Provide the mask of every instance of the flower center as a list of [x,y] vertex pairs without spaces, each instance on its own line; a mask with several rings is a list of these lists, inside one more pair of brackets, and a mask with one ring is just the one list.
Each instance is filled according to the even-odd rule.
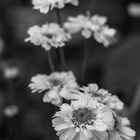
[[84,124],[88,124],[92,123],[92,121],[96,116],[90,109],[86,108],[80,108],[78,109],[73,111],[73,123],[76,125]]
[[60,80],[52,79],[54,80],[50,80],[50,81],[54,87],[55,86],[62,85],[62,82]]

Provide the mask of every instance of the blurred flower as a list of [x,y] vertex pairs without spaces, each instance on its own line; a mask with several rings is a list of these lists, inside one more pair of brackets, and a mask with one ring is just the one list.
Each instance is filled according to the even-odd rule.
[[42,13],[47,13],[54,8],[60,8],[58,9],[64,8],[65,4],[70,3],[76,6],[79,4],[79,0],[32,0],[32,5],[33,3],[34,9],[40,10],[39,11]]
[[109,136],[110,140],[115,140],[113,139],[120,140],[133,140],[135,135],[136,135],[134,130],[133,130],[129,127],[130,123],[130,122],[127,118],[123,117],[124,118],[118,117],[117,116],[116,121],[115,130],[111,131],[109,131]]
[[85,93],[83,94],[90,94],[93,98],[99,102],[104,103],[102,104],[106,105],[112,109],[116,109],[119,110],[123,109],[123,102],[119,100],[119,98],[115,95],[113,95],[106,90],[104,89],[99,89],[97,84],[90,84],[86,87],[81,88],[79,89]]
[[140,4],[138,3],[130,3],[127,8],[129,15],[133,16],[134,17],[140,17]]
[[25,41],[29,41],[35,45],[40,46],[41,46],[47,51],[51,49],[51,47],[56,47],[54,48],[62,47],[66,44],[64,43],[68,41],[71,39],[71,35],[68,33],[56,23],[51,23],[49,24],[45,24],[41,26],[43,27],[40,27],[36,25],[32,27],[30,27],[28,31],[29,37],[25,39]]
[[3,72],[4,78],[8,79],[12,79],[18,76],[20,72],[19,73],[19,68],[15,66],[5,66],[3,70]]
[[36,76],[32,77],[31,82],[33,83],[29,84],[30,89],[31,87],[32,92],[40,92],[38,93],[45,91],[45,96],[44,94],[43,101],[46,102],[51,102],[52,104],[59,105],[62,103],[62,98],[69,100],[73,98],[75,94],[71,94],[72,90],[78,88],[78,83],[77,85],[75,77],[71,71],[67,72],[54,72],[49,75],[43,75],[39,74]]
[[19,110],[17,106],[15,105],[10,105],[4,108],[4,115],[8,117],[12,117],[18,114]]
[[93,36],[97,42],[101,43],[106,47],[113,43],[115,41],[114,36],[116,32],[115,29],[111,28],[110,28],[106,25],[107,19],[106,17],[102,16],[95,15],[91,17],[90,16],[80,15],[76,16],[78,17],[69,17],[67,21],[67,22],[64,23],[64,28],[69,32],[72,34],[81,31],[82,36],[83,36],[87,39],[91,37],[93,34]]
[[60,136],[60,140],[84,140],[95,139],[98,137],[105,139],[107,138],[107,134],[106,130],[109,130],[113,128],[114,126],[114,121],[112,113],[112,111],[100,104],[89,95],[83,95],[79,100],[73,101],[72,100],[71,105],[65,104],[62,105],[59,112],[56,112],[55,116],[53,117],[56,117],[52,120],[53,126],[57,132],[57,135]]

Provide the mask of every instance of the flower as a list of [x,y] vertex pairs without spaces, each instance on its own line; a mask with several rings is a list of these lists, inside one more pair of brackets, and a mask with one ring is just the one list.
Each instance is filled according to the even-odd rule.
[[83,94],[91,94],[93,98],[99,102],[104,103],[102,104],[106,105],[112,109],[116,109],[119,110],[123,109],[123,102],[121,101],[120,100],[116,95],[113,95],[106,90],[104,89],[99,89],[97,84],[88,84],[88,86],[86,87],[80,88],[81,91],[85,93]]
[[71,71],[67,72],[54,72],[49,75],[43,75],[39,74],[36,76],[32,77],[31,82],[33,82],[29,84],[30,89],[31,87],[32,92],[39,92],[39,93],[44,91],[45,93],[44,98],[43,96],[43,101],[46,102],[51,102],[53,104],[57,105],[61,105],[62,101],[62,98],[69,100],[75,98],[76,98],[76,94],[74,94],[73,95],[72,90],[78,88],[78,83],[77,85],[75,77]]
[[58,9],[64,8],[65,4],[70,3],[76,6],[79,4],[79,0],[32,0],[32,3],[34,7],[32,8],[39,10],[40,12],[45,14],[49,12],[49,10],[52,10],[54,8],[60,8]]
[[93,16],[78,15],[77,17],[69,17],[68,19],[64,24],[64,28],[69,32],[72,34],[81,31],[82,36],[83,36],[87,39],[91,37],[93,34],[93,36],[97,42],[101,43],[106,47],[108,46],[115,41],[114,37],[112,36],[114,36],[116,32],[115,29],[111,28],[110,28],[106,25],[107,19],[106,17],[102,16],[95,15]]
[[30,27],[28,31],[29,37],[24,40],[26,41],[30,41],[32,43],[37,46],[41,46],[47,51],[51,49],[51,47],[56,47],[54,48],[62,47],[66,44],[64,43],[68,41],[71,39],[71,35],[68,33],[56,23],[51,23],[49,24],[45,24],[40,27],[36,25],[32,27]]
[[20,72],[19,68],[15,66],[5,66],[3,70],[3,75],[5,79],[12,79],[18,76]]
[[6,106],[4,109],[4,115],[8,117],[12,117],[18,114],[19,110],[19,108],[15,105],[8,105],[10,106]]
[[108,132],[110,140],[118,139],[119,140],[133,140],[135,135],[136,135],[134,130],[133,130],[129,127],[130,123],[130,122],[127,118],[123,117],[116,116],[116,122],[115,127],[113,131],[109,131],[109,134]]
[[56,131],[57,131],[57,135],[60,136],[60,140],[83,140],[96,139],[96,137],[104,137],[105,140],[107,136],[107,134],[106,130],[111,130],[114,126],[114,121],[112,113],[112,111],[108,108],[99,103],[95,100],[89,95],[83,95],[79,100],[73,101],[72,101],[70,105],[68,104],[63,104],[60,109],[62,109],[60,111],[56,112],[52,121],[53,126]]

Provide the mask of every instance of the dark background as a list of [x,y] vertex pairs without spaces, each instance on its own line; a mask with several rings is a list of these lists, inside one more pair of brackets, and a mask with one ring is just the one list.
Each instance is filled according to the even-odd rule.
[[[54,113],[54,107],[51,105],[42,103],[42,98],[43,94],[37,94],[39,93],[32,94],[28,86],[31,77],[39,73],[44,74],[48,74],[51,72],[49,66],[47,58],[47,53],[40,47],[36,47],[29,43],[25,43],[24,40],[27,36],[27,31],[30,26],[36,25],[40,25],[46,22],[56,21],[56,16],[53,10],[47,15],[40,14],[39,11],[32,10],[31,0],[0,0],[0,37],[4,44],[0,46],[3,50],[0,54],[0,140],[39,140],[58,139],[55,135],[55,133],[51,125],[51,118]],[[140,95],[139,87],[140,75],[140,17],[133,17],[128,14],[127,7],[131,2],[138,2],[140,1],[124,0],[80,0],[80,6],[76,7],[69,5],[62,9],[61,12],[62,21],[65,21],[69,15],[77,16],[80,12],[84,14],[87,9],[93,14],[97,14],[107,16],[109,25],[117,30],[117,34],[116,36],[117,42],[108,48],[104,48],[101,44],[99,44],[92,38],[88,40],[88,57],[85,77],[83,84],[85,85],[91,82],[96,83],[101,87],[109,90],[113,94],[117,94],[121,100],[125,102],[125,107],[123,114],[131,120],[133,129],[137,131],[137,140],[139,140],[140,136],[139,104],[134,104],[139,102],[138,98]],[[72,70],[76,76],[79,83],[81,83],[80,79],[81,75],[81,68],[84,52],[84,39],[79,35],[74,35],[72,40],[64,48],[67,65],[66,70]],[[20,72],[16,77],[9,79],[4,78],[3,73],[5,66],[13,67],[17,67]],[[19,113],[11,117],[4,115],[3,110],[12,103],[19,108]],[[62,69],[58,53],[58,50],[52,50],[55,64],[56,70],[60,71]],[[13,94],[13,98],[11,101],[10,95]]]

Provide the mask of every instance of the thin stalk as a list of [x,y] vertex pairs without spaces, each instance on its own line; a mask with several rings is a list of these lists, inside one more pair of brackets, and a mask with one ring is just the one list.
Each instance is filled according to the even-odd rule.
[[46,56],[48,56],[48,60],[51,72],[54,72],[55,70],[55,68],[53,63],[51,51],[48,51],[48,55]]
[[134,98],[131,105],[129,113],[130,113],[129,116],[132,117],[136,114],[139,109],[140,103],[140,83],[139,81],[138,86],[136,92],[134,96]]
[[82,69],[81,80],[82,84],[84,82],[85,74],[87,65],[88,55],[88,42],[87,44],[88,40],[86,38],[85,40],[84,49],[84,53],[82,65]]
[[[61,62],[62,64],[62,68],[65,69],[66,67],[66,62],[65,57],[64,48],[62,46],[59,50]],[[55,12],[57,17],[57,21],[60,26],[61,28],[62,26],[62,22],[60,13],[58,9],[55,9]]]

